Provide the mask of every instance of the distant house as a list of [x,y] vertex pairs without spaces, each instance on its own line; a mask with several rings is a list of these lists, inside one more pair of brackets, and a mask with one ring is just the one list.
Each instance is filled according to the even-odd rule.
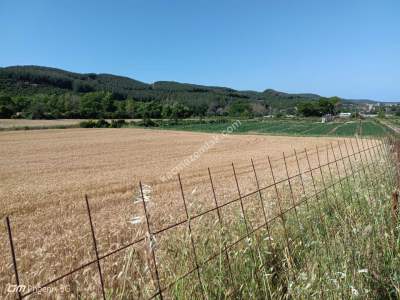
[[334,116],[331,114],[327,114],[323,116],[322,117],[321,123],[325,123],[330,122],[334,120]]
[[350,118],[351,117],[351,113],[349,112],[346,113],[342,112],[343,113],[339,113],[339,117],[342,118]]
[[377,114],[368,114],[360,113],[360,116],[364,118],[374,118],[378,116]]

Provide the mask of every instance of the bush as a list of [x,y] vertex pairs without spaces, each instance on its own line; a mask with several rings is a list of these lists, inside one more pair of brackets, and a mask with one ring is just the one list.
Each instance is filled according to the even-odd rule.
[[118,120],[111,120],[111,122],[110,127],[113,128],[120,128],[126,126],[128,124],[124,119],[120,119]]
[[150,119],[143,119],[143,120],[137,123],[136,125],[144,127],[158,127],[159,125],[159,124]]
[[103,119],[101,119],[96,121],[95,120],[83,121],[79,123],[79,127],[84,128],[108,128],[110,127],[110,123]]
[[90,120],[88,121],[83,121],[79,123],[79,127],[84,128],[93,128],[97,127],[94,125],[96,125],[96,121]]
[[97,128],[108,128],[110,127],[110,123],[109,123],[105,120],[103,119],[101,119],[97,121]]

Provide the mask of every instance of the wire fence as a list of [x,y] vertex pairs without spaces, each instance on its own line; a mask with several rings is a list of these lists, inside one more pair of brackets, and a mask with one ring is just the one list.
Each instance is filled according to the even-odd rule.
[[[287,216],[291,214],[301,227],[302,221],[298,215],[300,210],[306,209],[318,202],[322,196],[342,188],[345,182],[356,181],[357,177],[364,176],[367,183],[365,187],[368,196],[373,198],[377,182],[370,178],[370,174],[385,176],[394,172],[398,146],[391,136],[378,138],[358,138],[346,139],[310,150],[294,151],[289,155],[284,153],[278,161],[267,157],[262,165],[255,163],[252,158],[249,169],[239,171],[233,162],[231,166],[231,172],[234,183],[236,196],[225,202],[219,199],[215,184],[216,177],[209,167],[207,171],[207,184],[211,193],[212,204],[203,209],[192,212],[184,177],[177,173],[176,182],[184,212],[184,218],[163,227],[159,225],[149,209],[143,184],[139,182],[140,202],[142,208],[145,234],[136,239],[106,253],[99,252],[98,241],[90,200],[86,195],[85,202],[93,250],[93,259],[30,290],[24,290],[18,266],[11,220],[7,215],[5,219],[10,248],[10,260],[12,264],[16,288],[14,297],[21,299],[37,295],[42,291],[63,280],[89,268],[95,268],[97,275],[96,297],[111,298],[115,284],[108,285],[109,267],[105,261],[112,262],[114,257],[126,250],[142,245],[141,250],[146,258],[141,262],[145,270],[142,275],[135,271],[131,278],[135,283],[135,291],[128,298],[157,299],[166,299],[173,298],[174,292],[188,278],[197,285],[193,288],[200,297],[207,298],[213,285],[209,281],[209,265],[220,264],[224,268],[222,281],[228,281],[232,288],[229,295],[234,296],[240,288],[234,273],[235,264],[233,260],[237,259],[237,247],[243,243],[245,251],[249,251],[254,268],[254,277],[267,267],[271,260],[259,260],[257,255],[262,249],[258,248],[260,239],[270,244],[273,234],[277,227],[284,243],[280,248],[271,247],[272,251],[282,251],[290,264],[291,249],[294,245],[294,240],[302,238],[301,234],[294,237],[287,229]],[[130,264],[116,266],[123,273]],[[255,186],[250,191],[246,180],[251,180]],[[398,177],[393,177],[393,187],[397,186]],[[269,174],[263,177],[259,174],[267,170]],[[325,217],[321,214],[319,218],[322,224]],[[269,181],[260,179],[268,176]]]

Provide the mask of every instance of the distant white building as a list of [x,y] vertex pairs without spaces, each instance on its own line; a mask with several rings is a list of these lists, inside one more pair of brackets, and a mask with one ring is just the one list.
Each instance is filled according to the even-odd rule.
[[377,114],[366,114],[360,113],[360,116],[366,118],[373,118],[377,117]]
[[321,123],[326,123],[334,120],[334,116],[331,114],[327,114],[323,116],[322,115]]
[[342,118],[350,118],[351,117],[351,113],[349,112],[346,113],[342,112],[343,113],[339,113],[339,117]]
[[374,104],[367,104],[368,110],[366,111],[371,112],[374,108]]

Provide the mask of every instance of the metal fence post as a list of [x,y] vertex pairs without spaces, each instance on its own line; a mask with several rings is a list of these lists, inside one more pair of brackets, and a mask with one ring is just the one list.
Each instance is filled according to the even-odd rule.
[[99,274],[102,292],[103,299],[105,300],[106,298],[104,287],[104,283],[102,273],[99,256],[96,238],[95,235],[93,223],[92,221],[90,208],[87,195],[85,195],[85,199],[88,215],[91,231],[93,243],[94,250],[96,255],[96,260]]
[[191,244],[193,253],[196,270],[197,275],[201,290],[203,298],[203,300],[207,298],[200,272],[200,266],[199,266],[197,254],[194,240],[192,232],[191,221],[191,220],[188,209],[185,196],[183,189],[181,178],[179,173],[178,172],[178,177],[179,185],[183,202],[186,216]]
[[398,201],[399,196],[398,191],[394,191],[392,195],[392,217],[393,227],[395,230],[397,226],[398,216]]
[[[225,231],[220,210],[215,191],[214,183],[212,177],[211,172],[209,167],[208,170],[209,178],[213,196],[214,201],[220,226],[221,232],[223,235]],[[228,265],[228,269],[230,277],[232,284],[234,284],[234,280],[231,265],[227,248],[227,244],[225,239],[223,237],[223,244],[225,256]]]
[[[239,198],[239,201],[244,222],[246,231],[246,237],[249,239],[247,240],[251,239],[251,235],[252,233],[250,230],[251,223],[250,226],[247,220],[244,206],[242,194],[240,190],[239,183],[237,177],[236,170],[233,162],[232,161],[232,166],[234,178],[236,183],[237,190]],[[254,265],[257,266],[257,262],[256,258],[254,254],[254,249],[249,245],[251,255]],[[259,287],[259,279],[257,273],[258,272],[255,272],[255,276],[257,280],[257,284]]]
[[13,265],[16,281],[16,292],[18,296],[18,299],[22,299],[22,296],[20,290],[20,285],[18,272],[16,258],[13,240],[12,236],[12,232],[10,223],[9,216],[7,216],[5,220],[6,220],[6,226],[7,228],[10,245],[11,252],[12,256]]
[[[147,228],[147,230],[149,238],[149,249],[151,253],[152,259],[154,265],[156,280],[156,287],[161,300],[163,300],[163,297],[161,287],[160,278],[156,259],[155,252],[155,246],[153,243],[153,235],[152,231],[150,227],[150,222],[149,218],[146,204],[144,195],[143,190],[142,182],[139,182],[140,191],[144,210]],[[151,269],[150,267],[150,271],[151,273]]]
[[277,186],[277,182],[275,178],[275,174],[274,174],[270,158],[268,155],[267,158],[273,181],[273,184],[277,200],[279,211],[279,217],[281,220],[282,225],[286,242],[288,255],[289,259],[288,260],[289,266],[290,268],[293,261],[293,260],[291,248],[288,234],[286,226],[286,222],[281,202],[281,197],[278,190]]
[[397,170],[397,188],[399,188],[400,186],[400,141],[395,141],[394,146],[396,158],[395,156],[396,165],[395,163]]

